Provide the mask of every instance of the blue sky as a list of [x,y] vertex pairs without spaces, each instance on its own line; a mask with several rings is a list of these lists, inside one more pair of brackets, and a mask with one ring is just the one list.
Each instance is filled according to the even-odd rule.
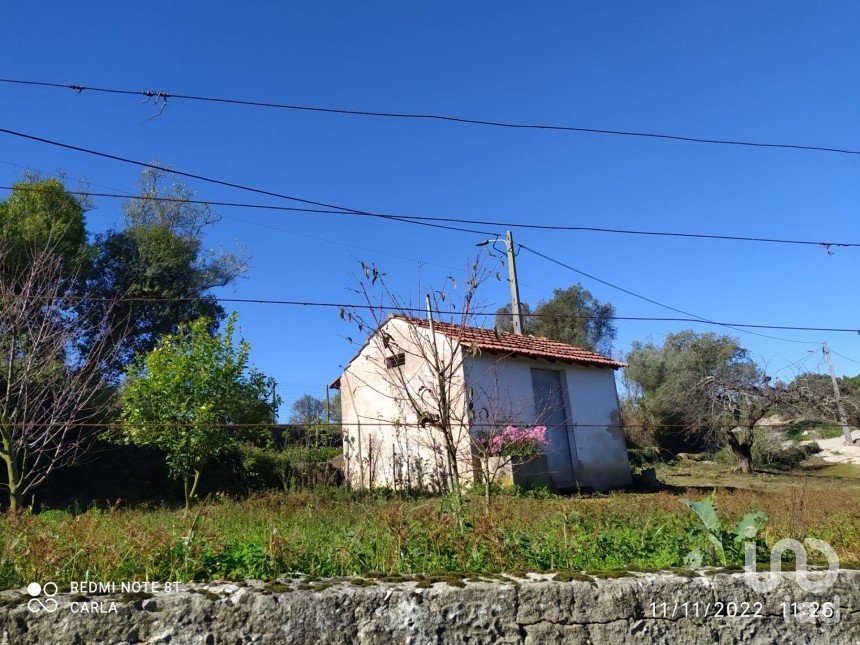
[[[6,3],[0,41],[0,76],[388,111],[420,112],[860,149],[860,99],[855,80],[860,64],[860,4],[847,2],[815,3],[599,3],[257,3],[152,3],[62,3],[47,10],[32,3]],[[135,98],[0,85],[0,126],[211,176],[360,209],[428,215],[513,219],[563,224],[860,241],[860,157],[819,153],[723,147],[593,135],[501,130],[439,123],[378,120],[170,101],[160,117],[144,122],[155,110]],[[780,324],[857,327],[860,319],[857,285],[860,251],[702,241],[529,231],[515,233],[518,241],[616,284],[710,319]],[[248,276],[221,296],[350,301],[358,259],[377,262],[403,293],[415,293],[419,259],[451,267],[465,267],[481,236],[354,218],[221,209],[223,214],[281,230],[225,219],[208,236],[212,246],[242,244],[253,257]],[[354,350],[343,338],[357,335],[333,310],[237,306],[258,367],[276,376],[286,405],[305,391],[319,396]],[[133,191],[135,168],[0,135],[0,178],[6,185],[27,166],[89,180],[94,186]],[[522,298],[532,304],[580,278],[525,252],[519,258]],[[773,373],[795,362],[820,370],[821,356],[815,345],[738,335]],[[670,312],[583,279],[597,297],[615,303],[619,315],[668,316]],[[679,324],[621,321],[615,349],[625,351],[634,339],[660,339]],[[774,336],[817,343],[826,338],[837,353],[860,361],[860,335],[774,332]],[[273,200],[201,183],[192,184],[203,199],[278,203]],[[119,223],[119,203],[98,200],[87,221],[94,232]],[[492,283],[482,297],[493,309],[507,300],[506,283]],[[421,277],[438,283],[451,270],[426,264]],[[834,356],[837,373],[857,374],[860,364]]]

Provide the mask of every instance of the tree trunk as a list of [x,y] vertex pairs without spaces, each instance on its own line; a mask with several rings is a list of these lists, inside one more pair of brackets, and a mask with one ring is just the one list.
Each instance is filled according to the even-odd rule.
[[14,453],[11,437],[3,430],[2,445],[2,458],[6,465],[6,484],[9,491],[9,509],[12,511],[17,511],[23,508],[23,495],[20,469]]
[[732,431],[727,431],[728,444],[737,461],[738,466],[737,471],[741,473],[753,473],[754,471],[751,452],[752,448],[752,430],[747,430],[747,437],[744,442],[739,441]]
[[754,471],[751,453],[751,447],[747,444],[739,444],[730,446],[738,464],[738,472],[745,473],[753,473]]
[[6,461],[7,471],[7,485],[9,492],[9,509],[14,512],[23,509],[23,494],[17,464],[13,456],[8,457],[4,454],[4,461]]
[[490,465],[489,461],[490,457],[484,457],[485,472],[483,472],[485,500],[485,513],[488,517],[490,514],[490,509],[492,486],[492,482],[490,474]]
[[196,491],[201,473],[199,469],[194,469],[194,474],[192,479],[186,475],[184,479],[185,505],[187,511],[190,507],[192,501],[196,495]]

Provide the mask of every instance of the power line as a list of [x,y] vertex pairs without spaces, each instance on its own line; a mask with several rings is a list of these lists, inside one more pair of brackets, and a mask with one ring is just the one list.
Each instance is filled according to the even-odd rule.
[[851,362],[852,362],[860,364],[860,361],[850,358],[839,353],[830,348],[831,353]]
[[[226,219],[302,237],[336,245],[351,248],[402,260],[446,269],[451,271],[466,272],[462,267],[454,267],[418,258],[410,257],[321,237],[297,232],[263,223],[230,216],[221,215]],[[85,183],[102,187],[115,192],[111,193],[95,193],[84,191],[65,191],[70,194],[84,196],[114,196],[126,199],[143,199],[172,202],[180,202],[207,205],[241,206],[230,202],[216,202],[201,200],[134,195],[122,192],[119,189],[86,181]],[[311,209],[271,205],[259,205],[262,208],[291,211],[326,212],[349,215],[340,211],[333,210]],[[0,189],[15,190],[26,190],[47,191],[34,186],[18,184],[14,186],[2,186]],[[26,170],[32,170],[47,175],[52,174],[47,171],[0,160],[0,163]],[[532,285],[521,282],[522,285],[539,293],[547,294],[547,292]]]
[[[220,215],[225,219],[301,237],[393,258],[446,269],[452,271],[465,271],[465,269],[416,258],[400,255],[386,251],[365,247],[273,226],[263,223],[224,215]],[[154,200],[162,202],[185,203],[207,205],[238,206],[242,205],[229,202],[216,202],[201,200],[147,196],[137,196],[126,193],[94,193],[86,191],[75,191],[64,189],[68,194],[86,197],[114,197],[128,199]],[[344,214],[349,214],[334,210],[328,211],[280,206],[264,206],[260,208],[267,208],[290,211],[326,212]],[[0,189],[45,192],[50,191],[38,187],[20,184],[13,186],[0,186]],[[47,171],[0,160],[0,162],[15,167],[40,172],[44,175],[50,175]],[[523,283],[523,285],[542,293],[546,293],[541,290]],[[118,190],[104,185],[100,186],[114,191]]]
[[[56,300],[66,300],[80,302],[100,302],[109,304],[124,303],[158,303],[195,302],[214,299],[221,303],[291,306],[314,308],[333,308],[345,310],[374,310],[406,313],[414,315],[427,313],[424,308],[374,305],[339,302],[330,302],[252,298],[224,298],[213,296],[165,297],[101,297],[68,295],[70,296],[33,296],[32,299],[51,301]],[[529,313],[528,317],[558,320],[609,320],[663,322],[687,322],[708,324],[729,327],[742,327],[747,328],[860,334],[860,328],[821,327],[714,321],[696,317],[617,316],[604,316],[585,314],[551,314]],[[496,312],[469,312],[469,314],[478,317],[498,316]],[[452,315],[459,315],[465,312],[454,310],[446,310],[438,313]]]
[[647,297],[587,273],[567,264],[524,245],[520,243],[519,247],[560,266],[610,287],[642,300],[658,306],[684,315],[694,317],[696,321],[725,327],[746,333],[775,340],[806,344],[819,344],[812,341],[806,341],[777,337],[759,333],[742,328],[738,325],[734,325],[722,323],[707,319]]
[[85,91],[121,95],[138,96],[161,103],[160,115],[169,99],[195,101],[330,114],[395,119],[424,120],[512,129],[553,131],[655,139],[704,144],[811,151],[855,155],[860,155],[860,150],[822,146],[699,137],[654,132],[619,130],[550,124],[525,123],[428,113],[414,113],[375,111],[307,105],[291,104],[222,97],[217,97],[150,90],[135,90],[17,79],[0,78],[0,83],[68,89],[80,94]]
[[[486,235],[498,235],[498,233],[457,228],[429,223],[416,222],[403,217],[363,211],[261,189],[205,176],[164,167],[82,147],[72,145],[3,128],[0,128],[0,132],[14,136],[117,161],[141,167],[149,168],[210,183],[327,208],[339,209],[346,214],[350,213],[406,222],[457,230]],[[719,323],[664,304],[603,280],[521,244],[519,246],[547,260],[594,280],[638,298],[667,309],[695,318],[695,322],[700,322],[728,327],[747,333],[772,339],[798,343],[817,344],[812,342],[769,336],[723,323]]]
[[[468,224],[539,230],[581,232],[597,232],[602,233],[701,239],[797,245],[819,246],[828,250],[832,247],[852,248],[860,246],[860,242],[823,241],[715,234],[641,230],[598,227],[540,224],[451,217],[400,215],[387,214],[384,216],[410,222],[438,222]],[[69,194],[83,196],[122,199],[138,199],[148,201],[195,204],[213,206],[332,215],[367,216],[367,213],[330,209],[320,209],[228,201],[220,201],[145,195],[130,197],[128,194],[66,190]],[[20,185],[14,186],[0,186],[3,190],[27,190],[37,192],[47,192],[41,187]]]
[[[125,427],[190,428],[202,426],[215,429],[238,428],[265,428],[270,429],[279,428],[283,429],[298,428],[313,429],[326,427],[339,428],[346,426],[383,427],[391,426],[425,428],[420,423],[409,424],[391,421],[363,421],[354,423],[333,422],[305,423],[219,423],[197,422],[66,422],[60,421],[44,422],[3,422],[8,427],[33,428],[62,427],[68,428],[117,429]],[[578,423],[568,424],[572,428],[605,428],[609,426],[623,428],[639,429],[662,428],[684,428],[697,427],[726,428],[730,429],[738,427],[739,423],[727,423],[711,424],[703,422],[696,424],[590,424]],[[468,423],[472,428],[504,428],[510,426],[536,426],[534,421],[509,422],[495,423]],[[785,428],[794,427],[793,423],[769,424],[767,428]]]
[[799,359],[775,371],[774,374],[777,374],[781,372],[789,369],[799,364],[804,363],[815,355],[815,350],[806,350],[809,352],[804,356]]
[[382,219],[416,224],[431,227],[483,235],[499,235],[495,232],[482,231],[426,222],[414,221],[410,218],[373,212],[350,208],[276,192],[228,181],[205,176],[128,158],[87,148],[64,143],[0,127],[0,132],[21,138],[116,161],[140,167],[152,169],[217,185],[279,198],[300,203],[331,209],[337,209],[345,214],[362,215]]

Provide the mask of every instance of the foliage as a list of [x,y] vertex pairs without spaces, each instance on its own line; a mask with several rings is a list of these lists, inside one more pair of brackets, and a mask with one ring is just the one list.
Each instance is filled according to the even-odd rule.
[[843,436],[843,432],[838,423],[831,420],[821,419],[802,419],[793,422],[783,428],[782,431],[785,437],[792,440],[801,440],[824,439],[834,438]]
[[[700,521],[699,532],[708,540],[709,548],[695,547],[685,556],[685,565],[694,568],[709,564],[717,564],[725,566],[731,563],[743,562],[744,556],[743,542],[753,540],[767,520],[767,515],[761,511],[746,513],[730,530],[723,527],[719,519],[713,495],[697,503],[686,499],[678,500],[693,511]],[[757,560],[766,560],[770,554],[763,541],[759,539],[756,543],[758,554]]]
[[[528,305],[523,302],[524,333],[532,334],[548,338],[586,349],[606,353],[610,352],[616,335],[616,330],[613,320],[616,310],[611,303],[598,301],[588,290],[577,284],[565,289],[554,289],[552,298],[540,302],[533,313]],[[496,327],[501,331],[511,332],[513,328],[510,305],[505,305],[496,312]]]
[[236,314],[228,318],[224,334],[209,334],[210,320],[203,318],[180,326],[178,334],[164,336],[153,351],[141,357],[132,365],[122,396],[122,413],[123,431],[128,440],[139,445],[152,445],[164,451],[171,476],[184,481],[187,505],[194,496],[201,469],[211,459],[226,452],[243,441],[259,436],[272,413],[268,380],[263,374],[249,367],[249,344],[243,340],[234,341]]
[[[826,375],[809,372],[798,374],[792,383],[792,387],[798,391],[805,393],[801,405],[794,409],[780,409],[779,412],[784,415],[799,414],[809,419],[829,419],[838,425],[838,415],[833,393],[831,378]],[[860,425],[860,376],[844,377],[837,379],[843,406],[852,425]],[[840,426],[839,433],[833,436],[839,436],[843,433]]]
[[256,489],[275,488],[286,490],[308,486],[331,485],[337,483],[339,474],[327,463],[333,458],[341,454],[341,447],[323,447],[287,446],[280,450],[249,445],[241,445],[242,463],[246,473],[246,478],[251,487]]
[[[711,542],[696,525],[701,521],[678,502],[679,496],[665,492],[574,498],[523,499],[511,496],[493,498],[494,513],[486,516],[478,503],[467,500],[462,526],[444,509],[443,500],[393,496],[389,491],[363,495],[339,488],[263,495],[242,501],[220,500],[200,507],[199,515],[168,508],[131,509],[118,505],[76,513],[58,510],[29,515],[0,516],[0,588],[20,587],[33,580],[53,580],[62,586],[73,580],[153,580],[272,579],[279,575],[346,576],[378,572],[389,575],[429,575],[441,573],[493,574],[523,571],[645,569],[683,566],[686,553],[695,548],[710,549]],[[806,491],[802,519],[791,494],[739,491],[718,493],[714,500],[729,532],[748,513],[767,508],[768,523],[758,536],[769,545],[784,537],[816,537],[831,543],[842,561],[860,561],[860,516],[855,512],[859,493],[843,488]],[[731,548],[724,551],[729,564],[743,564]]]
[[58,256],[62,265],[64,275],[75,274],[82,266],[87,256],[84,217],[86,202],[68,193],[60,179],[41,179],[35,175],[28,175],[25,181],[14,184],[10,195],[0,202],[0,244],[4,249],[0,273],[5,281],[26,271],[27,265],[32,261],[34,253],[48,251]]
[[755,437],[754,426],[767,414],[780,406],[792,405],[799,399],[799,393],[780,381],[774,382],[750,357],[748,351],[734,338],[710,333],[700,334],[689,330],[667,335],[663,345],[635,342],[627,358],[628,366],[625,374],[633,404],[641,413],[634,415],[637,421],[649,419],[656,425],[657,435],[662,440],[675,439],[676,446],[684,439],[693,437],[711,447],[726,445],[731,449],[737,460],[739,470],[750,473],[753,468],[752,453]]
[[[764,427],[754,429],[756,436],[752,451],[752,457],[754,464],[757,468],[769,468],[779,470],[793,470],[799,467],[809,456],[820,452],[820,447],[814,442],[810,443],[785,445],[782,434]],[[841,436],[841,428],[838,435]]]
[[849,408],[847,412],[850,418],[850,422],[855,426],[860,426],[860,374],[852,377],[843,377],[839,379],[839,383],[840,391],[847,397],[850,402]]
[[289,423],[298,425],[309,426],[325,423],[326,419],[326,402],[309,394],[304,394],[292,403]]
[[632,448],[628,449],[628,457],[631,468],[636,469],[641,469],[651,467],[661,462],[671,461],[671,455],[657,447],[648,446],[641,448]]
[[[220,219],[207,206],[190,203],[195,193],[181,183],[166,185],[165,171],[148,168],[140,176],[140,196],[128,201],[124,208],[125,228],[96,236],[93,246],[93,259],[86,285],[86,293],[95,298],[156,298],[162,301],[121,302],[115,311],[115,317],[129,322],[129,329],[112,370],[116,376],[128,365],[134,355],[151,351],[160,337],[177,331],[179,325],[203,317],[211,319],[210,332],[226,314],[215,297],[207,294],[210,289],[233,283],[246,269],[246,260],[237,254],[203,249],[204,231]],[[80,307],[84,312],[101,306],[99,302],[90,301]],[[157,201],[151,198],[166,198],[172,201]]]
[[627,357],[628,366],[624,376],[633,383],[637,404],[653,415],[659,425],[666,427],[676,426],[692,426],[702,422],[703,410],[691,407],[689,395],[704,378],[713,377],[732,369],[740,371],[749,369],[750,362],[747,350],[738,343],[737,339],[712,333],[699,334],[690,330],[668,334],[661,346],[648,342],[634,341]]

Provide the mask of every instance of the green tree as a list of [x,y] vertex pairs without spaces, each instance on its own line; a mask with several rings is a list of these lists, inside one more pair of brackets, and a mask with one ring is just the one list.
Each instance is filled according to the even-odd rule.
[[860,374],[852,377],[844,376],[839,379],[840,392],[844,392],[849,404],[847,405],[850,422],[855,426],[860,426]]
[[42,179],[36,175],[28,175],[24,181],[14,184],[10,195],[0,202],[0,245],[4,249],[2,265],[0,269],[3,279],[26,274],[28,265],[36,254],[51,253],[61,258],[64,272],[70,275],[75,274],[84,264],[87,257],[87,247],[84,215],[87,202],[66,192],[61,178]]
[[315,444],[319,445],[322,439],[326,444],[330,442],[333,436],[340,433],[340,393],[336,392],[330,399],[327,411],[327,405],[325,400],[313,396],[309,394],[305,394],[292,403],[289,423],[300,427],[300,436],[304,436],[308,443],[313,436]]
[[[106,366],[116,375],[120,374],[134,356],[151,351],[160,337],[177,331],[179,325],[204,316],[212,321],[210,331],[214,330],[226,314],[215,297],[207,293],[210,289],[233,283],[246,269],[245,257],[232,253],[205,249],[202,242],[205,230],[220,219],[207,206],[189,202],[195,194],[182,183],[176,182],[166,185],[166,171],[148,168],[140,176],[140,196],[129,200],[124,208],[125,228],[97,236],[94,242],[94,257],[86,286],[87,294],[98,299],[124,298],[145,300],[119,302],[115,308],[113,317],[127,322],[128,329],[114,365]],[[97,300],[86,304],[88,310],[104,306]]]
[[164,452],[171,476],[183,480],[186,508],[195,497],[202,469],[209,460],[226,452],[242,442],[260,438],[272,415],[270,382],[263,374],[249,367],[249,344],[242,339],[235,341],[237,316],[233,314],[227,320],[223,334],[210,334],[211,320],[200,318],[188,324],[181,324],[177,333],[162,337],[153,351],[133,361],[122,396],[123,433],[134,444],[155,446]]
[[326,402],[309,394],[305,394],[292,403],[289,422],[296,425],[309,426],[326,422]]
[[634,341],[627,357],[628,366],[624,374],[634,385],[637,398],[659,423],[669,426],[683,425],[694,422],[696,416],[683,404],[694,384],[707,377],[715,376],[732,364],[743,364],[749,361],[748,351],[733,337],[711,333],[699,334],[691,329],[668,334],[661,345]]
[[[613,320],[615,313],[614,306],[608,302],[601,302],[578,283],[566,289],[554,289],[552,299],[541,301],[533,313],[527,304],[523,304],[524,333],[545,337],[589,350],[607,353],[611,351],[613,342],[616,336],[616,330]],[[513,328],[510,305],[506,305],[496,312],[496,326],[502,331],[511,332]]]
[[693,436],[710,444],[728,446],[736,458],[740,472],[753,472],[752,453],[755,424],[769,412],[781,406],[794,405],[798,398],[797,392],[780,382],[775,382],[750,358],[748,350],[734,337],[686,330],[667,335],[662,345],[635,342],[627,357],[626,379],[631,383],[635,407],[640,412],[636,420],[651,419],[663,442]]

